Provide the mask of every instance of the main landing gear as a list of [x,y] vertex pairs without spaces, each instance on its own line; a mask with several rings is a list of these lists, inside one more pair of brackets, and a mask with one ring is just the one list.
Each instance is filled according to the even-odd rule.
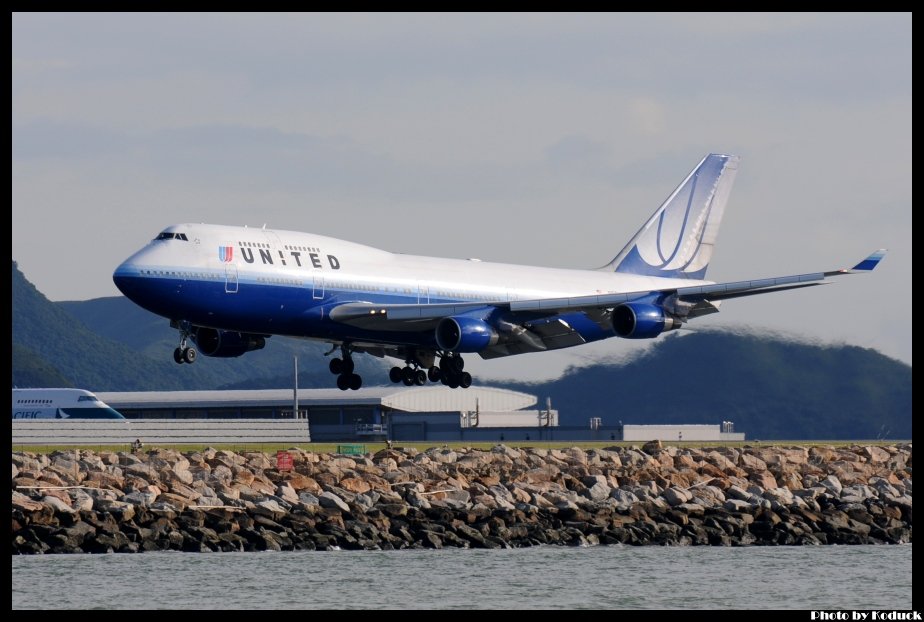
[[181,330],[181,341],[179,346],[174,351],[173,355],[174,361],[178,364],[186,363],[191,364],[195,362],[198,354],[195,348],[188,346],[188,333]]
[[354,372],[354,363],[351,356],[350,350],[345,345],[341,347],[342,358],[332,358],[329,364],[329,368],[332,374],[337,375],[337,387],[341,390],[358,390],[362,385],[362,377]]
[[389,371],[389,378],[394,384],[402,383],[406,386],[425,386],[428,380],[433,383],[440,382],[451,388],[468,388],[472,382],[472,376],[467,372],[463,371],[464,361],[458,354],[443,354],[440,359],[439,366],[431,366],[426,371],[413,361],[408,361],[406,366],[402,368],[395,366]]

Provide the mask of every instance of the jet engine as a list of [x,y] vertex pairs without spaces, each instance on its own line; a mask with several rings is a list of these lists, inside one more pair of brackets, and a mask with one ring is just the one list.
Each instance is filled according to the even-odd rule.
[[617,306],[614,310],[612,316],[612,322],[614,330],[618,336],[631,339],[638,339],[653,338],[666,331],[679,328],[682,322],[667,314],[661,306],[644,303],[627,303]]
[[460,316],[442,318],[437,327],[435,333],[437,344],[441,350],[451,352],[478,352],[498,342],[498,334],[491,325],[479,318]]
[[214,329],[215,328],[198,327],[192,336],[201,353],[206,356],[227,358],[240,356],[247,352],[261,349],[265,347],[265,338],[261,335]]

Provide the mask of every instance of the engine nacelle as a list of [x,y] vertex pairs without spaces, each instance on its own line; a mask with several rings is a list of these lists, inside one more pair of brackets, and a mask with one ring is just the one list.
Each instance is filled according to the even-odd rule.
[[612,317],[613,328],[617,335],[624,338],[635,339],[653,338],[668,330],[680,328],[681,322],[666,314],[663,308],[656,305],[641,303],[628,303],[616,307],[613,312]]
[[455,352],[478,352],[498,342],[498,335],[492,326],[483,320],[474,317],[456,316],[442,319],[437,326],[435,333],[437,344],[441,350]]
[[198,327],[192,337],[201,352],[204,356],[227,358],[240,356],[247,352],[261,349],[265,347],[265,338],[260,335],[221,330],[212,328]]

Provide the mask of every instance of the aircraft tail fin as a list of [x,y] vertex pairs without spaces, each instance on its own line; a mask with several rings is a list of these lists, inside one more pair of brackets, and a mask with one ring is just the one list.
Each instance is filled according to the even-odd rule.
[[675,190],[615,258],[600,270],[661,277],[703,279],[710,261],[727,201],[738,168],[739,156],[709,153]]

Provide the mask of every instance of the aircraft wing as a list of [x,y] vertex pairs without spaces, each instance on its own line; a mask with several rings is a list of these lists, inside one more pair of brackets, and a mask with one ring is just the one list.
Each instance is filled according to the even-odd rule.
[[[719,311],[717,307],[722,300],[821,285],[830,277],[872,271],[884,255],[886,250],[882,249],[875,252],[851,268],[754,280],[609,294],[529,300],[461,303],[417,304],[379,304],[360,302],[340,304],[329,311],[329,317],[333,320],[361,328],[372,330],[419,332],[433,329],[442,318],[478,312],[491,313],[502,312],[506,321],[518,322],[521,318],[529,327],[544,325],[544,330],[533,331],[540,341],[546,341],[545,337],[574,346],[579,334],[567,320],[554,323],[556,318],[583,312],[591,321],[601,325],[605,320],[600,311],[613,308],[625,303],[660,296],[663,304],[669,304],[675,309],[682,309],[683,320]],[[550,332],[550,324],[556,328]]]

